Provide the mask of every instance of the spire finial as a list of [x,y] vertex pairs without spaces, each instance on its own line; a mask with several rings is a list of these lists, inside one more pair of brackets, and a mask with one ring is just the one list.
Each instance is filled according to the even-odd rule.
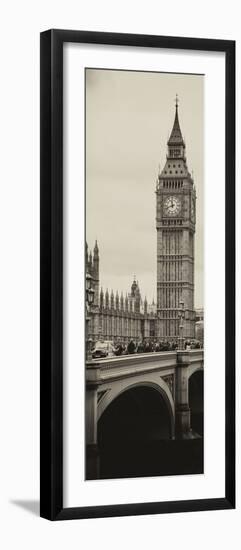
[[176,111],[178,108],[178,102],[179,104],[178,94],[176,94],[175,103],[176,107]]

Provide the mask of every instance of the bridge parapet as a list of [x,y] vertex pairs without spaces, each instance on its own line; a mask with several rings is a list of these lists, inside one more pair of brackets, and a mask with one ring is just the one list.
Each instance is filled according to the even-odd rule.
[[167,369],[175,369],[177,361],[177,352],[156,352],[158,353],[144,354],[136,354],[117,357],[111,357],[100,360],[94,360],[86,363],[86,380],[87,386],[95,383],[99,385],[109,380],[125,378],[136,375],[139,375]]
[[195,349],[191,350],[185,350],[181,351],[177,350],[177,366],[180,365],[184,366],[185,365],[189,366],[191,364],[198,362],[203,362],[204,353],[203,349]]
[[159,352],[147,354],[139,354],[127,355],[119,357],[110,357],[103,359],[90,361],[86,363],[86,379],[87,385],[95,383],[98,385],[109,379],[127,377],[137,374],[152,372],[156,370],[164,370],[171,367],[172,369],[188,367],[189,369],[189,375],[199,368],[203,368],[203,361],[204,353],[202,349],[198,349],[196,350],[189,350],[169,352]]

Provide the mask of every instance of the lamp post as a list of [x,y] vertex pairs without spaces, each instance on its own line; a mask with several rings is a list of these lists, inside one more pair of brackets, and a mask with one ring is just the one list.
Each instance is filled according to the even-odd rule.
[[89,328],[90,316],[89,316],[91,305],[93,304],[94,298],[94,291],[91,285],[92,283],[92,278],[89,272],[87,270],[86,275],[86,359],[91,359],[90,355],[92,339],[89,336]]
[[179,350],[184,350],[184,336],[183,338],[184,320],[185,314],[184,303],[181,299],[179,303],[180,308],[178,314],[179,320],[180,318],[179,331],[179,335],[178,339],[179,345],[178,344]]

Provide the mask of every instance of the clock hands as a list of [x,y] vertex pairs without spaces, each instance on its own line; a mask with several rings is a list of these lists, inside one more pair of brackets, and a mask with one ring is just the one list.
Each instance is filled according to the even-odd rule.
[[171,214],[173,214],[179,211],[180,209],[180,201],[174,197],[169,197],[166,201],[165,206],[167,210]]
[[165,201],[164,206],[167,212],[169,212],[169,214],[175,214],[181,211],[181,204],[179,199],[175,197],[167,197]]

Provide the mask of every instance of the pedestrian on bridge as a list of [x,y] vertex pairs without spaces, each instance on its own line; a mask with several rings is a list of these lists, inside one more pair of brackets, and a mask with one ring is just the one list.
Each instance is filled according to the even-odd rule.
[[127,348],[128,354],[132,354],[135,353],[136,349],[135,343],[134,342],[132,338],[128,344],[128,347]]

